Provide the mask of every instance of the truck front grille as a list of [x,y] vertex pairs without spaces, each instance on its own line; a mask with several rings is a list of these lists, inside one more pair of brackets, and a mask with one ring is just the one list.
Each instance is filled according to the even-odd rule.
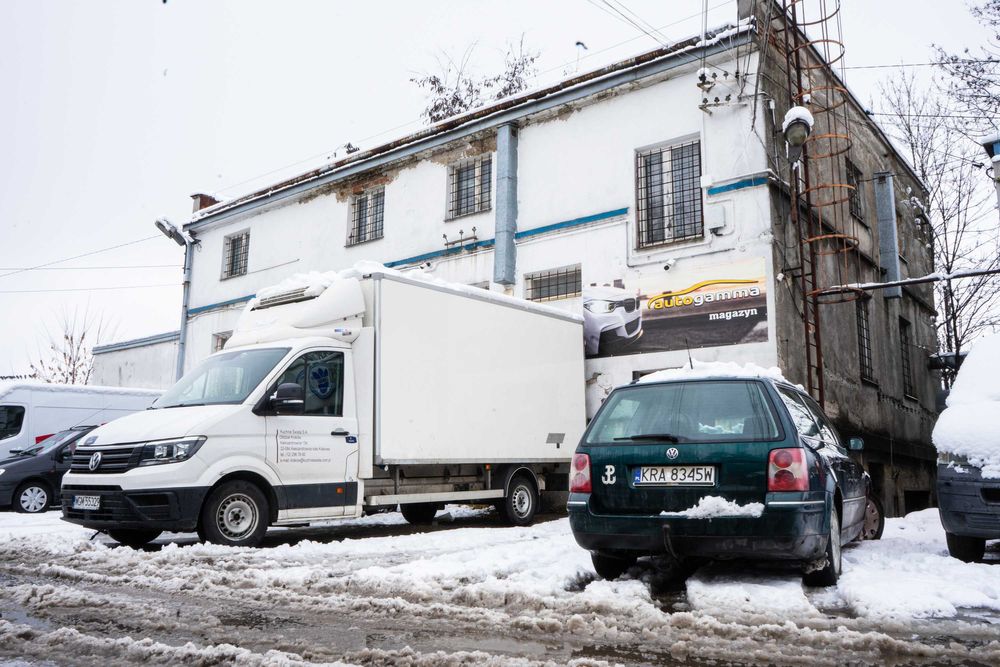
[[[79,447],[75,450],[70,467],[72,472],[83,474],[97,474],[118,473],[126,471],[138,466],[142,445],[137,443],[129,445],[98,447]],[[100,454],[100,458],[96,466],[92,470],[91,463],[95,454]]]

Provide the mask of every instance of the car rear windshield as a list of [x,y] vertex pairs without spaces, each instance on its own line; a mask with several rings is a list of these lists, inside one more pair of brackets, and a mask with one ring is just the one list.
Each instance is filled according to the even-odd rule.
[[624,442],[669,441],[673,438],[678,442],[723,442],[772,441],[782,437],[774,412],[759,381],[704,381],[630,386],[614,391],[590,428],[585,439],[586,444],[620,444]]

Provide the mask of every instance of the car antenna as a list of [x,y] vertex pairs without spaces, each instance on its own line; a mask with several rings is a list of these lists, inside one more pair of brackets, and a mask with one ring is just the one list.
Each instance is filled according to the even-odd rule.
[[694,370],[693,361],[690,350],[689,340],[685,335],[685,345],[688,357],[691,370]]

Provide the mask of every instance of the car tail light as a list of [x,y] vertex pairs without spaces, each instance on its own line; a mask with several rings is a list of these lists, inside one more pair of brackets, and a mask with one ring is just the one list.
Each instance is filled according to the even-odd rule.
[[581,493],[590,493],[592,489],[591,481],[590,460],[589,455],[585,454],[575,454],[573,458],[571,471],[570,492]]
[[768,471],[768,492],[794,491],[807,491],[809,487],[808,472],[805,462],[803,450],[798,448],[772,449],[769,456]]

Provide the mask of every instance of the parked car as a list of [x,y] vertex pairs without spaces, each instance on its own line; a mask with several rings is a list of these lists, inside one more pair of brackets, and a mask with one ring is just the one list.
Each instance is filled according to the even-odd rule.
[[58,503],[62,477],[69,469],[73,453],[79,440],[97,426],[90,425],[76,427],[59,432],[24,450],[11,451],[9,458],[0,461],[0,509],[12,509],[17,512],[32,513],[44,512],[51,506]]
[[851,438],[846,445],[815,401],[798,388],[763,371],[713,372],[710,368],[700,372],[666,371],[612,392],[584,434],[572,464],[568,506],[571,528],[578,544],[591,551],[595,569],[602,578],[617,578],[642,556],[663,555],[678,559],[778,559],[802,564],[808,585],[834,585],[841,571],[841,545],[863,536],[879,538],[884,522],[881,507],[873,497],[869,475],[847,453],[864,447],[860,438]]
[[976,342],[963,363],[949,394],[946,408],[941,414],[931,436],[938,451],[937,488],[940,519],[945,530],[948,549],[951,556],[967,562],[983,559],[987,539],[1000,539],[1000,425],[996,418],[1000,405],[1000,387],[995,380],[1000,373],[1000,336],[994,335]]
[[606,287],[585,287],[583,290],[585,353],[587,357],[594,357],[608,352],[616,347],[635,341],[642,335],[642,315],[638,296],[624,289],[604,286]]

